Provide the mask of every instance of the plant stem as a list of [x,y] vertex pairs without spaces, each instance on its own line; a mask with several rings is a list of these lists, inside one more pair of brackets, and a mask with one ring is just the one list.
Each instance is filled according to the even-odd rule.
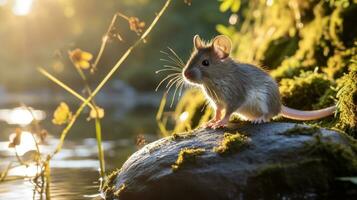
[[158,13],[153,21],[140,38],[139,40],[138,40],[129,48],[127,50],[118,61],[116,64],[96,88],[90,96],[86,99],[84,101],[81,105],[77,110],[70,121],[62,132],[61,135],[60,140],[54,152],[49,156],[48,156],[46,160],[50,160],[54,155],[61,151],[64,141],[70,129],[71,129],[79,115],[81,114],[81,113],[87,104],[88,105],[93,98],[117,70],[135,47],[145,40],[145,38],[151,31],[163,14],[171,2],[171,0],[167,0],[163,7],[161,9],[159,13]]
[[[87,100],[71,88],[61,81],[52,75],[44,69],[40,67],[37,70],[42,74],[64,89],[71,94],[76,97],[80,100],[84,102]],[[94,109],[94,106],[90,103],[88,103],[88,106],[92,109]]]
[[[100,122],[98,108],[96,104],[94,99],[91,100],[93,101],[91,101],[94,106],[94,109],[96,113],[95,121],[95,125],[96,137],[97,141],[98,155],[100,166],[100,175],[102,180],[104,180],[105,176],[105,163],[104,152],[102,146],[102,137],[101,124]],[[81,77],[83,81],[88,94],[91,95],[92,93],[92,91],[85,75],[81,69],[75,66],[74,66]],[[102,187],[102,183],[104,183],[105,182],[101,181],[100,189]]]

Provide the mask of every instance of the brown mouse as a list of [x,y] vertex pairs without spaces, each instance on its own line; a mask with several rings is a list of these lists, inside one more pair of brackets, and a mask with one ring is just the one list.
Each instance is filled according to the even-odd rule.
[[237,113],[242,120],[247,120],[256,123],[267,122],[275,116],[280,114],[287,118],[299,120],[310,120],[319,119],[333,114],[336,110],[336,106],[332,106],[324,109],[312,111],[302,111],[293,109],[282,105],[278,85],[272,77],[267,72],[260,68],[251,64],[243,63],[237,61],[230,57],[231,47],[231,41],[227,36],[221,35],[214,38],[211,42],[207,43],[203,42],[197,34],[193,40],[194,46],[194,50],[182,72],[185,81],[190,84],[200,87],[211,104],[215,111],[215,116],[206,126],[216,128],[226,126],[232,113]]

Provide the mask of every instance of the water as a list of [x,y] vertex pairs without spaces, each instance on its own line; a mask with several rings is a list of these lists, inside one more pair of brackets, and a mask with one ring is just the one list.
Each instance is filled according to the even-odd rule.
[[[87,121],[88,110],[85,110],[81,118],[79,118],[71,130],[65,141],[63,148],[50,162],[51,171],[50,192],[51,200],[74,199],[99,199],[94,197],[99,194],[99,162],[97,154],[97,143],[95,138],[95,131],[93,121]],[[102,121],[103,143],[105,158],[106,169],[108,173],[112,170],[120,167],[130,155],[138,149],[135,144],[135,140],[138,135],[144,135],[149,142],[158,138],[157,134],[155,118],[156,108],[152,106],[140,106],[137,105],[123,113],[118,107],[106,107],[105,117]],[[29,119],[32,116],[21,112],[26,110],[7,106],[6,109],[0,109],[0,173],[7,167],[11,161],[13,166],[18,165],[14,149],[8,148],[9,142],[9,135],[14,134],[15,127],[22,127],[21,144],[16,147],[20,157],[24,159],[32,154],[27,152],[35,152],[36,147],[30,132]],[[34,193],[35,186],[31,178],[25,177],[33,177],[36,173],[36,168],[33,164],[31,167],[20,166],[11,169],[8,173],[6,180],[0,183],[0,200],[4,199],[9,200],[16,199],[47,199],[43,196],[42,198],[38,193]],[[64,127],[54,126],[51,121],[52,116],[55,106],[42,106],[40,105],[35,107],[43,109],[36,111],[41,121],[41,126],[47,129],[50,133],[43,144],[39,145],[42,156],[52,153],[56,147],[59,141],[59,134]],[[69,105],[73,108],[78,107],[78,105]]]
[[[99,162],[97,159],[96,142],[94,138],[88,138],[81,140],[68,142],[60,153],[56,155],[50,163],[51,169],[51,174],[50,191],[51,199],[57,200],[68,199],[93,199],[92,196],[98,194],[99,180],[98,182],[99,174],[98,170],[99,166]],[[30,178],[20,178],[26,176],[33,176],[36,172],[36,166],[31,167],[19,166],[10,170],[6,181],[0,183],[0,199],[33,199],[35,187]],[[113,168],[119,167],[130,154],[136,150],[134,142],[128,139],[123,139],[115,141],[104,141],[103,144],[106,153],[107,168]],[[7,148],[8,142],[0,142],[0,156],[2,157],[0,165],[2,169],[11,161],[16,161],[15,157],[10,155],[12,152]],[[58,141],[58,138],[49,138],[47,145],[41,145],[40,148],[43,153],[51,152]],[[34,199],[40,199],[40,195],[36,194]]]
[[[70,199],[77,200],[82,200],[86,198],[84,195],[94,194],[98,193],[98,172],[94,170],[90,169],[68,169],[54,168],[52,170],[50,190],[51,199],[60,200],[66,200]],[[34,187],[30,180],[22,180],[8,181],[0,184],[0,199],[15,200],[23,199],[25,200],[29,199],[33,199],[34,193],[33,194]],[[35,199],[40,199],[39,195],[36,195]]]

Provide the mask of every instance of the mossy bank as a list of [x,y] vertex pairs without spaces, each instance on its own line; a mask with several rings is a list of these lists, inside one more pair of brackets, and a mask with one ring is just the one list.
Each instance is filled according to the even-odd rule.
[[235,128],[222,130],[200,129],[190,132],[191,136],[181,137],[177,139],[170,137],[164,138],[145,146],[129,158],[120,169],[111,176],[104,192],[108,199],[118,199],[122,200],[141,199],[151,200],[170,199],[174,200],[185,199],[189,200],[198,199],[232,200],[237,199],[269,199],[304,198],[311,195],[315,198],[327,198],[338,197],[342,200],[357,197],[357,186],[351,182],[342,180],[357,176],[357,144],[355,140],[346,134],[329,130],[289,123],[266,123],[268,124],[252,125],[248,124]]

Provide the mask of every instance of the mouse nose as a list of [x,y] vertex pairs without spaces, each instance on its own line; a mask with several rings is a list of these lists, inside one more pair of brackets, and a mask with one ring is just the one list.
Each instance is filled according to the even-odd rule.
[[193,71],[191,70],[185,70],[184,72],[184,76],[188,79],[192,79],[194,75]]

